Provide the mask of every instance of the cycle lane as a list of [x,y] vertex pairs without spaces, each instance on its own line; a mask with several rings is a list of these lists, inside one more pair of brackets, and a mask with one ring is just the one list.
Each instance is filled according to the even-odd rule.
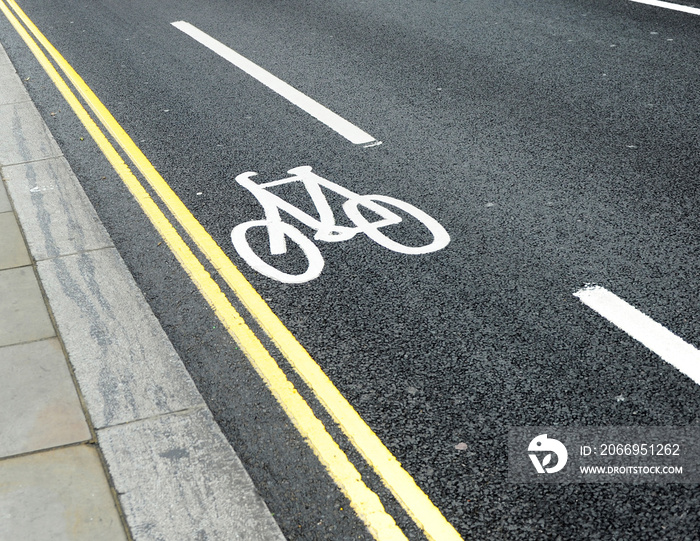
[[[455,294],[447,294],[441,290],[441,283],[451,283],[450,276],[465,272],[464,265],[465,258],[454,256],[446,258],[451,267],[441,269],[438,274],[429,265],[415,261],[411,262],[406,257],[381,256],[375,255],[383,252],[376,250],[373,254],[371,246],[362,247],[365,252],[372,255],[373,261],[365,260],[349,261],[357,255],[352,249],[339,245],[328,246],[328,261],[335,261],[336,268],[347,265],[346,274],[364,284],[364,288],[372,292],[385,294],[390,291],[390,297],[377,302],[376,295],[369,294],[370,299],[364,299],[361,292],[350,292],[350,304],[354,303],[358,313],[354,320],[348,313],[340,308],[336,310],[326,310],[324,314],[318,314],[318,320],[334,321],[333,316],[338,320],[366,332],[360,334],[370,345],[362,344],[356,333],[347,334],[337,325],[331,325],[328,331],[335,342],[342,342],[338,337],[343,337],[355,347],[343,352],[337,351],[327,356],[334,361],[326,361],[331,365],[339,359],[346,358],[357,352],[362,359],[368,361],[372,358],[395,359],[398,353],[392,350],[395,346],[377,331],[376,327],[393,329],[404,354],[415,345],[419,352],[432,351],[430,358],[444,354],[448,358],[453,357],[456,365],[460,358],[468,358],[476,353],[488,357],[488,353],[483,353],[466,350],[460,333],[471,333],[479,337],[486,337],[489,341],[489,335],[498,332],[504,332],[506,336],[514,336],[505,322],[510,321],[525,328],[536,330],[547,323],[538,323],[537,317],[518,321],[508,317],[509,307],[524,301],[514,290],[511,294],[508,287],[513,286],[525,290],[526,303],[531,309],[539,310],[541,314],[557,314],[556,310],[537,300],[536,295],[533,299],[528,298],[528,289],[535,291],[543,286],[531,281],[526,282],[527,286],[512,281],[511,276],[517,276],[529,263],[540,271],[544,265],[533,256],[523,257],[517,250],[509,250],[506,245],[514,239],[522,244],[520,248],[534,245],[525,234],[514,230],[509,221],[521,209],[529,209],[531,201],[522,202],[520,207],[513,200],[505,202],[501,193],[500,200],[496,197],[488,197],[498,202],[491,206],[485,206],[494,201],[489,201],[480,208],[473,209],[476,216],[485,224],[490,218],[497,222],[496,232],[491,232],[481,237],[485,244],[498,245],[496,249],[488,249],[473,241],[469,247],[473,250],[473,254],[487,268],[502,271],[484,281],[471,292],[465,285]],[[481,322],[475,321],[460,328],[456,326],[442,326],[431,320],[430,314],[438,317],[441,322],[445,322],[446,314],[457,313],[457,306],[469,305],[473,319],[486,313],[493,313],[494,308],[503,312],[496,331]],[[413,169],[409,166],[404,166],[398,175],[379,174],[375,179],[362,179],[363,184],[375,183],[377,189],[367,191],[367,193],[381,193],[382,180],[388,178],[400,179],[412,175]],[[418,321],[409,328],[401,319],[400,314],[395,314],[397,307],[407,313],[416,314],[417,309],[424,304],[429,306],[428,298],[439,301],[438,307],[427,308],[425,314],[418,313]],[[563,284],[556,279],[556,272],[545,269],[542,273],[542,283],[551,284],[557,290],[576,287],[573,279]],[[308,313],[317,310],[316,305],[303,298],[298,304],[305,305],[304,310],[288,309],[286,318],[293,320],[299,317],[299,313]],[[421,386],[414,383],[405,387],[416,390],[414,394],[408,391],[406,396],[399,389],[392,395],[402,408],[404,397],[421,397]],[[366,268],[377,268],[376,262],[383,260],[387,268],[392,268],[396,276],[380,276],[381,271],[375,270],[368,277]],[[425,336],[424,330],[445,336],[445,340],[428,338],[429,347],[419,344],[418,336]],[[352,374],[367,372],[377,369],[373,363],[357,364],[358,370],[344,370]],[[265,296],[268,297],[268,291],[277,291],[281,294],[277,299],[283,299],[286,289],[266,285],[261,281]],[[330,290],[325,297],[329,305],[333,300],[333,284],[336,280],[331,277],[325,284]],[[498,370],[491,368],[495,373],[485,375],[481,381],[500,381]],[[496,349],[508,351],[507,340],[490,340],[490,344],[500,344]],[[545,209],[538,218],[544,221],[557,219],[554,212],[548,214]],[[381,314],[373,320],[363,321],[363,316],[375,310]],[[514,261],[510,266],[495,263],[496,258]],[[531,382],[516,380],[515,387],[526,388]],[[358,161],[355,171],[359,177],[362,163],[364,157]],[[552,338],[544,331],[542,344],[547,344]],[[449,207],[449,214],[458,213],[457,203]],[[557,250],[551,249],[546,255],[555,260]],[[407,290],[414,294],[415,299],[406,299],[404,295]],[[533,338],[516,336],[514,342],[525,340],[526,342]],[[392,370],[385,370],[383,374],[387,379],[391,380]],[[332,249],[344,250],[342,256],[332,254]],[[534,347],[532,352],[528,354],[529,358],[537,358],[537,351]],[[478,389],[469,388],[472,396],[479,396]],[[398,370],[402,366],[393,359],[392,367]],[[498,227],[511,228],[505,230],[509,234],[497,232]],[[298,324],[302,329],[306,327],[313,329],[312,324]],[[401,267],[409,265],[411,272],[401,271]],[[431,178],[428,174],[423,184],[428,185]],[[451,227],[462,230],[467,228],[456,226],[456,221]],[[316,349],[322,349],[329,346],[325,342]],[[439,375],[435,374],[430,383],[435,383]],[[476,271],[470,268],[471,277],[476,276]],[[310,335],[305,343],[311,343],[314,339]],[[437,208],[439,204],[431,201],[432,208]],[[581,260],[585,259],[582,245],[581,250]],[[505,365],[500,367],[503,371],[501,375],[506,374]],[[683,264],[683,258],[677,258],[677,263]],[[577,363],[575,359],[571,359],[569,365]],[[401,440],[401,434],[397,433],[396,439]],[[456,366],[457,373],[464,368]],[[472,368],[476,369],[479,364],[475,362]],[[416,327],[421,329],[420,333],[415,332]],[[396,421],[403,418],[397,414]],[[585,345],[585,340],[581,340],[581,346]],[[336,374],[342,380],[343,374]],[[341,280],[345,284],[351,280]],[[500,210],[506,210],[500,214],[497,214]],[[439,312],[441,308],[445,309],[443,313]],[[480,305],[486,309],[479,310]],[[515,352],[514,346],[509,350]],[[251,215],[254,208],[251,204]],[[612,223],[609,229],[614,230]],[[329,178],[337,178],[329,174]],[[447,367],[452,368],[448,361]],[[487,319],[497,319],[492,316]],[[543,367],[545,374],[548,370]],[[579,203],[579,207],[586,207]],[[509,292],[503,294],[504,289]],[[440,403],[438,399],[433,403]],[[554,205],[558,204],[555,198]],[[423,365],[422,370],[427,370]],[[485,303],[484,298],[489,299]],[[312,334],[312,330],[306,334]],[[349,383],[350,389],[353,384]]]
[[[200,264],[193,256],[161,211],[155,207],[139,182],[123,163],[111,145],[92,121],[53,67],[46,67],[47,71],[84,125],[137,201],[223,324],[236,340],[296,427],[307,440],[349,500],[350,504],[365,522],[372,535],[379,539],[404,538],[391,518],[386,515],[375,495],[367,490],[350,464],[281,372],[273,360],[253,335]],[[257,294],[223,255],[143,155],[81,79],[17,6],[13,4],[14,10],[34,36],[39,41],[107,129],[189,235],[245,303],[253,301],[269,311]],[[435,509],[390,455],[388,460],[403,478],[401,499],[406,500],[412,490],[425,501],[419,501],[420,507],[406,508],[412,513],[430,538],[443,537],[456,534]],[[23,36],[42,63],[46,64],[46,59],[12,15],[8,13],[8,18]],[[379,441],[373,444],[378,451],[387,453]],[[380,460],[378,455],[368,457],[372,463]],[[276,319],[270,311],[268,319]],[[246,293],[240,296],[241,285]],[[332,384],[326,380],[325,384],[332,388]],[[297,348],[308,357],[297,343]],[[310,357],[309,362],[318,370]],[[275,340],[279,341],[279,337],[271,336]]]

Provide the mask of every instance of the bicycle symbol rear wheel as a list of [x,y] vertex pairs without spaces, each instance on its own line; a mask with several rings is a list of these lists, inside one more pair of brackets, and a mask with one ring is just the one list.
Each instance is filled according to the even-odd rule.
[[[442,225],[426,213],[412,205],[403,201],[388,196],[378,195],[365,195],[352,198],[344,203],[343,208],[346,214],[358,228],[370,238],[382,246],[393,251],[406,254],[423,254],[433,252],[442,249],[450,243],[450,236]],[[392,206],[397,208],[419,221],[429,231],[433,238],[432,242],[422,246],[408,246],[400,243],[390,238],[381,232],[380,228],[386,227],[400,223],[403,219],[385,206]],[[384,221],[372,222],[368,221],[359,210],[360,205],[384,218]]]
[[[321,252],[315,244],[292,225],[280,221],[256,220],[240,224],[233,228],[230,236],[235,249],[251,268],[272,279],[285,283],[305,283],[318,277],[323,270],[324,262]],[[277,233],[282,233],[297,245],[305,255],[309,266],[306,271],[300,274],[291,274],[283,272],[266,262],[253,251],[247,240],[247,231],[254,227],[266,227],[269,236],[272,228]]]

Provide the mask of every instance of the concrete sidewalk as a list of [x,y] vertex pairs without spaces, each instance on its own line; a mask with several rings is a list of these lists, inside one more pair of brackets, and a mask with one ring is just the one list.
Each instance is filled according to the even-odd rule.
[[283,536],[236,455],[221,432],[179,358],[122,261],[59,148],[30,99],[4,51],[0,45],[0,336],[0,539],[9,541],[60,540],[282,540]]

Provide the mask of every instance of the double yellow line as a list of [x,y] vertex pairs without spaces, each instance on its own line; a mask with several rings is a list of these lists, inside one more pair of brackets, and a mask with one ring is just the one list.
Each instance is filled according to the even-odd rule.
[[22,38],[68,103],[224,326],[240,347],[293,423],[322,463],[374,537],[381,541],[406,539],[375,493],[368,488],[357,470],[286,376],[278,364],[255,335],[162,211],[82,104],[44,52],[46,51],[108,133],[140,173],[153,191],[196,246],[204,255],[334,420],[346,436],[428,538],[434,541],[461,540],[460,536],[314,361],[191,213],[128,135],[82,79],[13,0],[0,0],[0,9]]

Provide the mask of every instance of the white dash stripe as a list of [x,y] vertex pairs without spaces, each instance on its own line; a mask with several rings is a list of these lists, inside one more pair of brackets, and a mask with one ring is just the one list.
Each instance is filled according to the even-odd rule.
[[230,48],[189,23],[182,21],[178,21],[171,24],[200,43],[236,66],[263,84],[332,129],[353,143],[359,145],[365,145],[376,142],[375,138],[322,105]]
[[601,286],[587,286],[573,294],[585,304],[658,355],[663,359],[689,377],[696,383],[700,384],[700,351],[634,307]]
[[696,15],[700,15],[700,9],[668,2],[656,0],[630,0],[634,2],[654,6],[671,10],[683,12]]

